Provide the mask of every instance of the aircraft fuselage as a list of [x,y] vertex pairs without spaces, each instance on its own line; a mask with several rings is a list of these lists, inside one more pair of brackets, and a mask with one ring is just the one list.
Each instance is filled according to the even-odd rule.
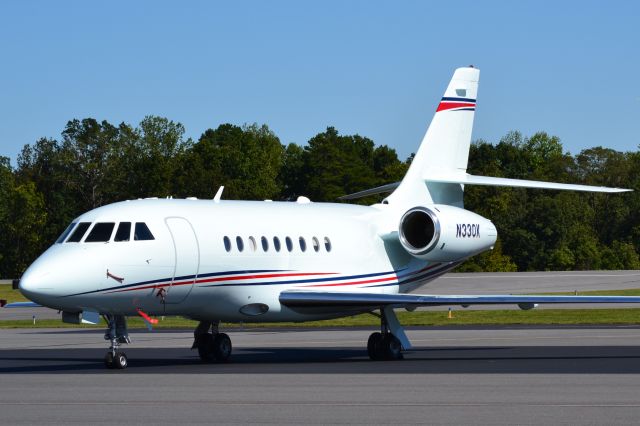
[[[396,242],[385,240],[378,236],[397,227],[399,217],[384,205],[366,206],[302,202],[268,202],[154,199],[119,202],[80,215],[73,223],[90,223],[79,242],[70,242],[73,228],[64,241],[54,244],[22,276],[21,288],[32,300],[47,306],[69,312],[90,311],[122,315],[136,315],[139,310],[151,315],[183,315],[197,319],[210,318],[225,321],[300,321],[348,315],[352,312],[297,312],[282,306],[278,300],[279,293],[285,289],[363,291],[389,293],[410,291],[456,266],[456,262],[427,262],[412,257]],[[88,241],[96,224],[113,224],[107,241]],[[145,223],[154,239],[135,240],[135,223]],[[131,234],[124,241],[114,241],[121,223],[131,223]]]

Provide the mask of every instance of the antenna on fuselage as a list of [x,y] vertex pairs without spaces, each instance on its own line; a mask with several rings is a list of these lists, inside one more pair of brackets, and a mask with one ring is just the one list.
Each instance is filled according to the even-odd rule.
[[221,198],[224,188],[224,186],[220,186],[213,199],[213,201],[217,203],[218,202],[222,199]]

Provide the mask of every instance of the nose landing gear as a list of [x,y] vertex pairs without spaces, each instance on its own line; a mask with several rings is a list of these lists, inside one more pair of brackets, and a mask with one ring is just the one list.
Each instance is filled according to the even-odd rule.
[[[194,342],[191,349],[197,349],[201,360],[208,363],[217,362],[223,363],[229,361],[232,351],[232,344],[228,334],[218,332],[219,325],[219,321],[214,322],[208,321],[201,321],[194,332]],[[208,332],[211,328],[212,332]]]
[[114,351],[110,351],[105,356],[105,366],[110,369],[125,369],[128,364],[128,360],[124,352]]
[[108,328],[104,336],[105,340],[109,340],[111,344],[107,353],[104,359],[105,366],[110,369],[125,369],[128,365],[128,360],[126,354],[119,350],[120,344],[127,344],[131,342],[128,333],[126,317],[122,315],[110,315],[108,314],[104,316],[108,324]]

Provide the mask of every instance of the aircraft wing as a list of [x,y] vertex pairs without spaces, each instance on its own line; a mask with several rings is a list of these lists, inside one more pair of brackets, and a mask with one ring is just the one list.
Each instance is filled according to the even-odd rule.
[[375,309],[391,305],[395,307],[406,307],[452,305],[465,305],[508,304],[517,305],[522,309],[531,309],[537,304],[598,303],[640,303],[640,296],[548,296],[526,295],[433,295],[358,293],[292,291],[281,292],[279,300],[283,305],[293,308],[326,308],[333,307],[356,308],[368,308]]

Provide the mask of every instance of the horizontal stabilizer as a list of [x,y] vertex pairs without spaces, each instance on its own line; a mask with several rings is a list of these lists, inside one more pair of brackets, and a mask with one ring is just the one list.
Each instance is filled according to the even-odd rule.
[[390,192],[397,188],[400,184],[400,182],[396,182],[373,188],[346,195],[338,198],[340,200],[349,200],[362,198],[367,196]]
[[506,187],[515,187],[541,189],[567,190],[593,192],[614,193],[633,191],[628,189],[572,184],[527,180],[493,177],[478,176],[466,174],[465,175],[452,177],[426,177],[425,180],[429,182],[446,183],[453,183],[469,185],[499,186]]
[[[496,177],[489,177],[464,174],[465,175],[445,176],[431,176],[424,178],[425,182],[473,185],[510,187],[541,189],[570,190],[588,192],[617,193],[634,191],[629,189],[573,184],[504,178]],[[349,200],[361,198],[372,195],[390,192],[399,186],[401,182],[396,182],[373,188],[340,197],[339,200]]]
[[283,305],[294,308],[315,307],[340,307],[351,308],[355,307],[376,309],[384,306],[391,305],[398,307],[435,306],[444,305],[466,305],[507,304],[519,305],[583,303],[640,303],[640,296],[547,296],[525,295],[426,295],[404,294],[356,293],[285,291],[280,294],[280,301]]
[[27,308],[40,307],[42,306],[34,302],[14,302],[12,303],[8,303],[3,306],[5,308]]

